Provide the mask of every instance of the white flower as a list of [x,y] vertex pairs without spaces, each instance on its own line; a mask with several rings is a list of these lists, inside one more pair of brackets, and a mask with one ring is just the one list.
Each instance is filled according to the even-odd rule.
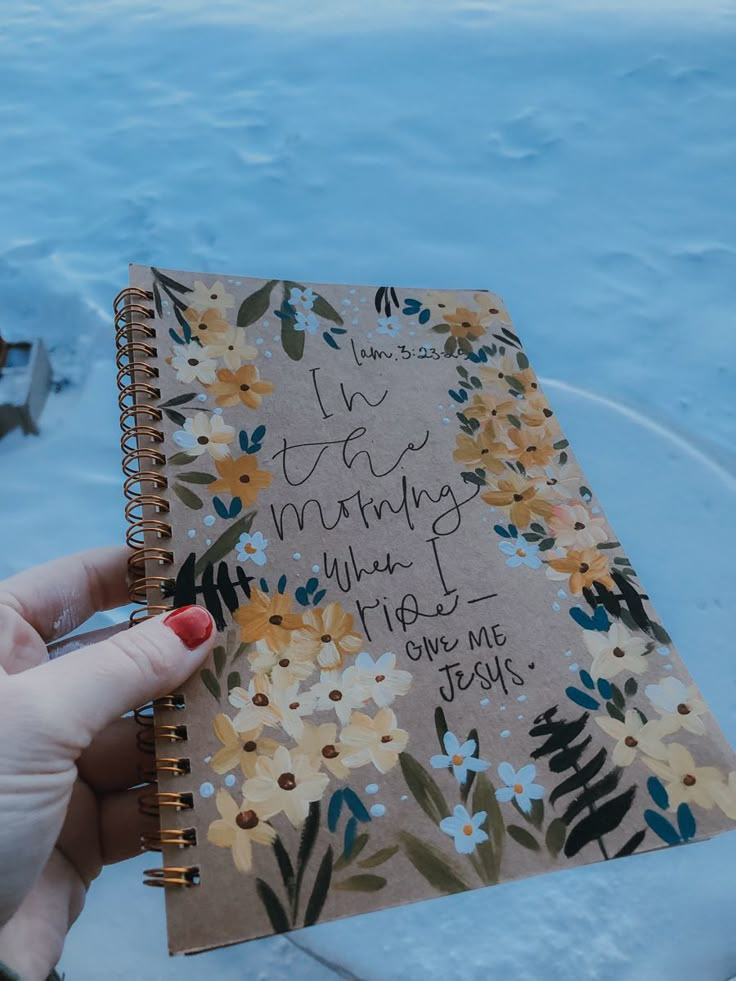
[[256,763],[256,776],[243,782],[243,793],[246,799],[254,804],[264,819],[283,811],[294,827],[298,827],[308,815],[309,803],[320,800],[329,782],[329,777],[315,769],[307,756],[289,752],[283,745],[276,750],[273,759],[261,756]]
[[294,287],[290,290],[289,303],[294,307],[300,306],[307,310],[312,310],[316,295],[313,290],[309,287],[305,289],[301,289],[298,287]]
[[471,816],[462,804],[457,804],[452,815],[444,818],[439,824],[440,830],[453,837],[456,851],[461,854],[471,854],[475,849],[477,844],[484,842],[488,839],[487,833],[480,826],[486,821],[487,815],[486,811],[481,811]]
[[276,836],[276,831],[262,820],[258,813],[247,800],[243,802],[243,809],[240,811],[235,801],[226,790],[220,789],[216,798],[216,806],[221,817],[210,824],[207,836],[209,842],[216,846],[231,848],[235,866],[242,873],[248,873],[252,866],[252,844],[271,844]]
[[478,759],[474,756],[478,745],[474,739],[468,739],[461,745],[457,737],[452,732],[448,731],[444,733],[443,744],[447,754],[438,754],[431,757],[430,763],[433,768],[445,768],[452,767],[453,773],[459,783],[464,783],[468,775],[468,771],[481,772],[489,767],[489,762]]
[[675,811],[681,803],[694,803],[710,810],[721,792],[719,788],[724,780],[716,767],[697,767],[690,752],[682,744],[672,743],[666,747],[667,753],[665,762],[644,756],[644,761],[653,772],[665,782],[671,811]]
[[293,645],[288,641],[283,649],[273,650],[265,640],[258,640],[255,645],[255,649],[248,652],[248,658],[254,671],[259,672],[271,672],[271,678],[274,685],[278,687],[285,687],[297,681],[302,681],[309,677],[316,669],[316,665],[309,655],[303,654]]
[[701,716],[709,710],[694,684],[687,687],[681,680],[668,675],[662,679],[659,685],[648,685],[645,689],[645,694],[670,726],[670,733],[683,728],[697,735],[705,734],[705,726]]
[[541,799],[544,795],[544,788],[540,785],[533,782],[536,775],[536,767],[532,764],[527,764],[516,772],[509,762],[502,762],[498,768],[499,775],[507,786],[496,791],[496,799],[502,802],[507,802],[515,798],[518,805],[524,813],[530,813],[532,805],[532,800]]
[[673,731],[657,720],[644,723],[636,710],[628,709],[622,722],[607,715],[596,717],[595,721],[606,734],[617,740],[612,755],[613,762],[619,766],[628,766],[633,762],[638,751],[658,759],[665,759],[667,751],[662,739]]
[[296,312],[296,319],[293,328],[296,331],[304,331],[310,334],[315,334],[319,326],[318,318],[312,313],[305,313],[300,310]]
[[283,687],[272,685],[271,694],[271,700],[281,719],[281,724],[286,733],[296,740],[301,738],[304,727],[302,717],[313,713],[317,699],[317,695],[314,690],[299,692],[299,682]]
[[732,820],[736,820],[736,771],[731,771],[727,782],[723,782],[717,785],[712,788],[712,795],[719,808]]
[[363,713],[356,711],[352,713],[349,724],[343,729],[341,740],[344,747],[343,761],[348,768],[358,767],[370,762],[382,773],[387,773],[398,761],[398,756],[406,747],[408,740],[408,732],[398,728],[395,713],[389,708],[384,708],[379,710],[373,719]]
[[194,342],[183,345],[177,345],[173,352],[172,365],[176,371],[177,380],[187,383],[197,381],[203,384],[209,384],[215,382],[216,362],[209,357],[207,349]]
[[378,323],[377,332],[381,334],[385,334],[391,336],[395,336],[400,330],[403,325],[392,316],[379,318],[377,322]]
[[608,537],[603,517],[593,517],[581,503],[574,505],[559,505],[554,508],[552,514],[548,520],[550,530],[556,539],[557,545],[566,548],[580,549],[596,547],[598,543],[605,542]]
[[396,655],[390,651],[381,655],[375,662],[368,652],[361,652],[357,657],[355,663],[356,672],[359,684],[363,686],[367,697],[372,699],[377,706],[384,707],[391,704],[397,696],[405,695],[409,690],[412,680],[412,676],[408,671],[396,669]]
[[263,675],[257,675],[251,679],[247,690],[241,687],[237,687],[230,690],[228,697],[230,704],[239,710],[232,722],[237,731],[246,731],[256,729],[261,726],[278,727],[281,718],[280,713],[273,703],[273,693],[270,680]]
[[590,673],[595,680],[601,678],[610,680],[623,671],[641,674],[645,672],[648,666],[646,656],[647,642],[633,634],[621,623],[613,623],[607,632],[584,630],[584,641],[593,659]]
[[340,780],[348,776],[349,771],[342,761],[344,753],[344,748],[337,740],[337,726],[333,723],[327,723],[316,726],[305,722],[298,746],[293,752],[306,755],[310,760],[314,768],[318,769],[323,766]]
[[193,290],[185,296],[190,307],[202,311],[211,308],[217,308],[224,310],[232,308],[235,302],[234,296],[226,292],[225,288],[222,282],[218,280],[210,286],[206,286],[202,281],[195,281]]
[[231,326],[224,331],[209,335],[206,340],[206,351],[210,356],[222,359],[226,367],[232,371],[237,371],[245,362],[254,360],[257,356],[258,352],[256,347],[248,343],[245,329]]
[[502,540],[498,543],[499,550],[508,557],[506,561],[506,565],[513,568],[523,564],[532,569],[536,569],[540,567],[542,563],[538,555],[538,544],[527,542],[521,535],[516,538],[511,540],[506,539]]
[[344,670],[341,674],[331,671],[322,671],[320,682],[313,688],[318,698],[318,710],[331,710],[335,711],[340,721],[345,724],[349,721],[352,710],[365,704],[367,696],[363,686],[360,682],[354,665]]
[[250,560],[259,566],[265,565],[267,560],[266,553],[268,542],[259,530],[252,534],[246,533],[242,534],[236,545],[238,559],[243,562]]
[[186,419],[184,430],[177,431],[174,435],[175,442],[189,453],[198,456],[207,451],[215,460],[220,460],[230,455],[229,443],[234,439],[235,431],[232,427],[225,424],[221,416],[217,414],[210,416],[205,412],[197,412],[193,417]]

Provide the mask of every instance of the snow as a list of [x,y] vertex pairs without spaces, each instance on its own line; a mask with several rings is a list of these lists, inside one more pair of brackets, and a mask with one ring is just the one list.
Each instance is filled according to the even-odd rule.
[[[45,338],[58,376],[71,383],[47,402],[40,438],[7,437],[0,445],[0,576],[69,551],[121,539],[124,525],[109,302],[126,280],[128,262],[309,280],[485,287],[501,292],[595,490],[730,740],[736,742],[736,698],[732,634],[736,409],[733,315],[736,248],[734,7],[726,2],[577,3],[543,4],[524,0],[374,0],[370,4],[152,0],[5,0],[0,48],[4,151],[0,158],[0,329],[8,339]],[[140,885],[146,858],[107,870],[91,892],[86,911],[71,933],[61,967],[71,979],[200,977],[327,978],[474,978],[722,979],[736,974],[732,915],[736,834],[710,842],[362,917],[189,959],[166,957],[162,896]]]

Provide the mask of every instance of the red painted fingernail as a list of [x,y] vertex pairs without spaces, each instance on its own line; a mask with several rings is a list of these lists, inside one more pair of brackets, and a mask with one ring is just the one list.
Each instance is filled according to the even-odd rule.
[[190,605],[176,609],[166,616],[163,623],[175,633],[188,649],[192,650],[200,646],[210,637],[213,627],[213,620],[206,610],[195,605]]

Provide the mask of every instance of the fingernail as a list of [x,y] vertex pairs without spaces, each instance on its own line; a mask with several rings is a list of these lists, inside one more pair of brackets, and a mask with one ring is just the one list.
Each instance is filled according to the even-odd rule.
[[163,623],[175,633],[188,649],[192,650],[200,646],[210,637],[213,627],[213,620],[206,610],[195,605],[190,605],[176,609],[166,616]]

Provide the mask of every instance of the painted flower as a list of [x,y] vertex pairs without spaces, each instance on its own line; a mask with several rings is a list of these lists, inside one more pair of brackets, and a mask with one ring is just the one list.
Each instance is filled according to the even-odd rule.
[[293,330],[300,332],[305,332],[311,334],[315,334],[319,327],[319,321],[316,315],[312,313],[308,313],[298,310],[296,313],[295,321],[293,325]]
[[295,633],[292,642],[295,652],[312,657],[323,670],[337,670],[342,666],[344,658],[359,652],[363,642],[361,635],[353,630],[353,615],[345,612],[337,602],[331,602],[323,609],[307,609],[303,615],[303,623]]
[[604,518],[592,516],[582,504],[570,505],[561,504],[554,508],[548,522],[551,534],[555,537],[558,546],[577,549],[594,548],[600,543],[604,542],[608,538]]
[[279,713],[282,727],[287,734],[297,741],[301,739],[304,727],[303,716],[312,714],[316,705],[318,694],[313,690],[300,691],[298,682],[282,687],[275,683],[272,676],[271,696],[274,706]]
[[273,652],[284,652],[292,640],[291,633],[303,624],[301,616],[291,612],[292,598],[288,593],[267,594],[256,588],[252,588],[250,601],[247,605],[239,607],[233,615],[241,630],[241,641],[247,644],[263,640]]
[[244,362],[254,360],[258,353],[257,348],[247,342],[245,330],[234,326],[229,326],[227,330],[206,337],[205,344],[207,352],[213,357],[222,359],[228,369],[235,371],[242,366]]
[[609,588],[614,588],[614,583],[609,573],[607,557],[596,548],[570,549],[565,556],[549,559],[547,563],[547,573],[552,579],[561,580],[568,580],[568,587],[571,593],[578,595],[582,593],[583,588],[588,587],[597,582]]
[[476,418],[481,423],[491,423],[495,427],[497,423],[502,422],[506,424],[508,415],[519,411],[519,407],[516,401],[508,398],[499,400],[492,393],[481,392],[474,394],[470,403],[463,408],[463,414],[469,418]]
[[316,296],[311,287],[304,289],[298,287],[294,287],[290,289],[289,302],[294,307],[300,306],[307,310],[312,310]]
[[307,756],[315,770],[324,767],[339,779],[345,778],[350,771],[341,760],[345,749],[338,740],[337,733],[337,726],[333,723],[326,723],[319,725],[314,725],[305,722],[298,746],[294,752]]
[[502,539],[498,544],[500,551],[507,556],[506,565],[513,568],[523,564],[532,569],[537,569],[543,564],[538,555],[538,544],[527,542],[521,535],[514,539]]
[[451,335],[460,338],[466,338],[473,341],[486,333],[486,327],[479,312],[465,307],[459,307],[452,311],[445,312],[444,321],[449,325]]
[[265,819],[283,811],[293,827],[299,827],[307,816],[310,803],[320,800],[329,782],[329,777],[316,769],[307,756],[290,752],[285,746],[280,746],[272,758],[261,756],[256,761],[256,775],[244,782],[243,791],[245,798],[255,806]]
[[222,282],[218,280],[210,286],[206,286],[202,281],[195,281],[193,290],[186,295],[191,306],[197,309],[216,308],[224,310],[233,308],[235,303],[234,296],[226,292],[225,288]]
[[310,657],[294,650],[289,639],[285,648],[281,650],[272,650],[265,641],[261,640],[255,643],[255,648],[248,653],[248,658],[254,671],[259,672],[270,672],[273,684],[280,687],[286,687],[297,681],[302,681],[308,678],[316,669],[317,665]]
[[219,478],[209,485],[209,489],[213,494],[220,493],[228,493],[241,499],[244,507],[249,507],[256,502],[259,491],[269,487],[273,478],[271,472],[258,469],[258,457],[254,454],[245,454],[238,457],[216,460],[216,467]]
[[552,427],[551,432],[554,433],[555,439],[562,438],[561,430],[556,422],[551,422],[554,418],[554,413],[544,395],[540,393],[534,393],[524,399],[522,403],[516,407],[520,421],[528,428]]
[[552,510],[552,505],[546,497],[547,487],[539,481],[510,472],[503,477],[500,477],[481,494],[482,500],[491,506],[508,509],[512,521],[518,528],[525,528],[531,523],[535,516],[547,518]]
[[211,338],[228,330],[230,326],[219,309],[214,307],[202,308],[188,307],[182,314],[191,328],[193,336],[198,338],[204,345]]
[[708,707],[700,695],[695,685],[686,685],[680,680],[670,675],[662,679],[659,685],[648,685],[645,689],[645,693],[657,710],[670,724],[672,733],[682,728],[696,735],[704,735],[705,725],[701,717],[708,711]]
[[242,687],[235,687],[229,691],[228,700],[232,706],[239,710],[232,722],[234,728],[238,731],[247,732],[264,726],[277,727],[281,720],[280,714],[273,701],[273,694],[270,680],[262,675],[256,675],[251,680],[247,690]]
[[226,424],[220,415],[215,414],[211,416],[205,412],[197,412],[194,416],[186,419],[184,429],[174,433],[174,441],[189,454],[198,456],[206,452],[216,461],[220,461],[229,456],[230,452],[229,444],[235,436],[235,430],[230,426]]
[[633,709],[628,709],[625,714],[623,722],[606,715],[596,717],[595,721],[604,732],[617,741],[612,753],[612,761],[619,766],[627,766],[631,764],[639,751],[651,757],[663,760],[666,756],[666,748],[661,739],[672,732],[659,721],[650,721],[645,723],[639,713]]
[[258,368],[254,365],[248,364],[240,367],[235,371],[222,369],[217,372],[217,381],[209,387],[210,393],[215,396],[217,405],[227,407],[242,404],[248,408],[255,409],[261,406],[263,396],[271,394],[273,390],[273,383],[260,380]]
[[401,329],[402,323],[392,316],[387,317],[378,318],[377,325],[377,333],[391,336],[395,336]]
[[736,771],[732,771],[729,775],[728,780],[712,788],[712,794],[715,802],[720,809],[732,820],[736,820]]
[[602,678],[610,681],[623,671],[641,675],[648,669],[647,654],[648,645],[646,641],[632,633],[622,623],[614,622],[607,632],[587,630],[583,633],[584,641],[593,660],[590,673],[595,680]]
[[507,786],[496,790],[496,797],[498,801],[507,802],[514,799],[522,811],[527,814],[531,811],[533,800],[540,799],[544,796],[544,788],[540,785],[533,782],[536,775],[536,767],[532,764],[528,764],[515,771],[512,765],[506,761],[498,765],[498,774]]
[[256,738],[243,739],[240,760],[240,768],[245,778],[249,778],[255,775],[256,764],[258,757],[263,755],[272,756],[281,743],[277,740],[261,734]]
[[477,750],[477,741],[471,738],[461,744],[456,736],[448,730],[444,735],[443,740],[445,754],[438,754],[431,757],[430,762],[431,766],[437,769],[452,768],[453,774],[459,783],[465,783],[469,771],[476,772],[483,772],[490,766],[489,762],[479,759],[474,755]]
[[719,788],[724,781],[720,772],[716,767],[697,767],[688,749],[679,743],[673,743],[666,747],[667,753],[665,761],[644,757],[644,762],[665,784],[669,800],[670,810],[676,810],[681,803],[693,803],[710,810],[721,792]]
[[354,709],[363,706],[367,700],[366,692],[358,677],[354,664],[341,673],[322,671],[320,682],[313,688],[318,698],[318,709],[322,711],[334,710],[338,718],[343,725],[347,724]]
[[408,740],[408,732],[398,728],[395,713],[389,708],[381,708],[373,719],[361,712],[353,711],[349,723],[343,730],[341,738],[344,748],[343,761],[348,768],[358,767],[371,762],[383,775],[396,765],[399,755],[406,747]]
[[384,707],[391,704],[397,696],[402,696],[406,694],[411,686],[412,676],[407,670],[396,669],[396,655],[392,652],[385,652],[374,661],[369,652],[360,652],[356,658],[355,665],[358,682],[363,687],[366,694],[378,707]]
[[481,828],[487,817],[486,811],[480,811],[472,816],[462,804],[457,804],[452,816],[445,817],[439,824],[440,829],[453,838],[456,851],[461,854],[470,854],[475,851],[476,846],[488,839],[488,834]]
[[482,467],[486,470],[496,474],[503,473],[506,469],[504,460],[508,453],[506,446],[495,439],[493,428],[487,425],[473,437],[460,432],[456,437],[456,447],[453,453],[453,459],[457,462],[473,467]]
[[265,565],[267,560],[266,553],[268,541],[259,530],[252,534],[247,533],[243,533],[240,537],[236,545],[237,557],[240,561],[245,562],[249,560],[259,566]]
[[172,365],[176,372],[177,380],[187,383],[198,382],[206,385],[215,380],[216,362],[209,357],[208,351],[194,341],[184,345],[177,345],[173,352]]
[[512,445],[509,455],[523,465],[528,470],[537,467],[543,467],[550,462],[555,453],[553,442],[554,438],[545,429],[535,430],[510,426],[507,433],[509,441]]
[[248,873],[252,866],[252,844],[270,845],[276,837],[276,831],[259,816],[259,809],[253,807],[251,802],[246,799],[243,803],[243,810],[239,809],[235,801],[225,789],[219,789],[216,798],[216,806],[221,817],[210,824],[207,837],[209,842],[215,846],[231,848],[234,865],[241,873]]
[[220,712],[213,720],[213,730],[222,747],[211,757],[210,766],[219,774],[224,774],[239,765],[245,775],[249,777],[249,760],[255,761],[255,751],[272,754],[278,745],[276,741],[262,736],[260,727],[245,732],[237,730],[230,718]]
[[480,316],[484,323],[488,324],[497,321],[504,324],[511,325],[511,319],[508,312],[500,298],[487,291],[475,293],[473,298],[480,311]]

